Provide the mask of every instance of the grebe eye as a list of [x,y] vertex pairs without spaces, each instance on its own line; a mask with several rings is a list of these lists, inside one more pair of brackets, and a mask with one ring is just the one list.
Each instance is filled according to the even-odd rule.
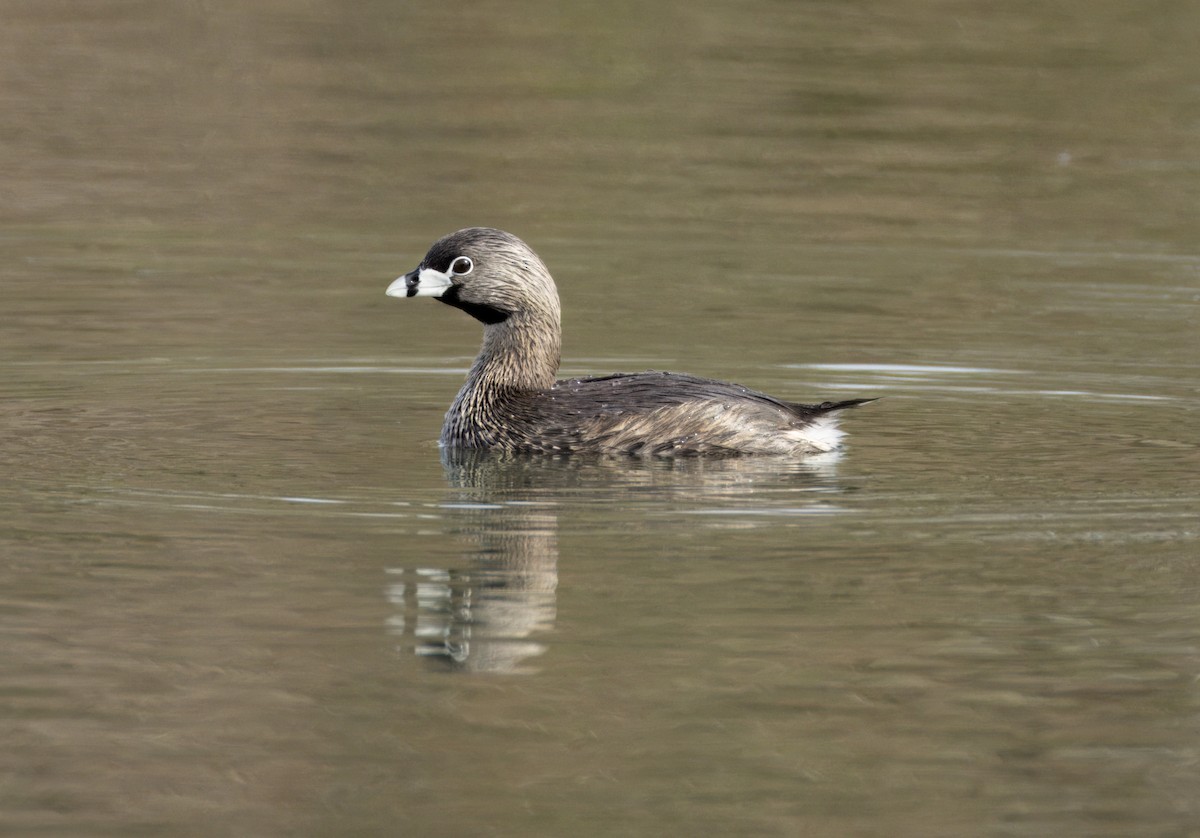
[[462,256],[454,259],[450,266],[450,273],[459,276],[469,274],[473,268],[473,261],[468,257]]

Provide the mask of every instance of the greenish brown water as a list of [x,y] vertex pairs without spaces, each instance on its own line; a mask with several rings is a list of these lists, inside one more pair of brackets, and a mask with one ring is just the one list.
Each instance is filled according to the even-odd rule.
[[[3,3],[0,243],[0,833],[19,835],[1190,835],[1200,828],[1200,224],[1200,75],[1193,4],[746,3],[444,4],[418,11],[392,3]],[[790,399],[883,396],[845,419],[848,449],[835,460],[681,462],[444,460],[434,440],[479,338],[474,321],[442,305],[382,296],[437,236],[472,223],[510,228],[538,250],[560,282],[567,374],[662,368],[736,380]]]

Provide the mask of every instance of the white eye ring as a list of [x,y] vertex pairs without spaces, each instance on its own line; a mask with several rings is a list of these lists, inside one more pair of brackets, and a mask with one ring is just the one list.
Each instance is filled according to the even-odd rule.
[[449,273],[458,276],[469,274],[473,269],[473,262],[469,257],[461,256],[456,258],[450,263]]

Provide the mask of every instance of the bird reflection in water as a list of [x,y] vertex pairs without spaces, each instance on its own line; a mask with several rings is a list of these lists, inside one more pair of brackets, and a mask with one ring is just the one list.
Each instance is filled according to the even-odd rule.
[[756,485],[802,482],[806,488],[838,490],[835,480],[837,452],[801,460],[767,457],[653,459],[588,457],[548,457],[443,448],[442,461],[451,492],[441,507],[448,520],[447,532],[469,543],[462,568],[396,568],[390,572],[402,578],[389,586],[389,599],[402,611],[389,620],[392,633],[411,636],[411,648],[428,663],[456,671],[519,674],[536,672],[531,661],[546,652],[545,637],[554,628],[558,579],[558,516],[567,498],[588,497],[632,503],[640,496],[676,503],[702,501],[732,508],[762,505],[754,490]]
[[[391,585],[391,599],[411,617],[413,641],[416,653],[432,663],[463,671],[519,674],[533,671],[526,662],[544,653],[546,648],[536,637],[552,630],[556,614],[557,560],[557,515],[552,498],[540,503],[536,496],[539,483],[532,471],[554,465],[544,458],[515,458],[483,452],[443,449],[442,461],[452,492],[441,506],[452,517],[447,531],[469,542],[463,569],[432,568],[396,569],[405,581]],[[398,615],[391,620],[394,632],[406,632],[406,617]]]

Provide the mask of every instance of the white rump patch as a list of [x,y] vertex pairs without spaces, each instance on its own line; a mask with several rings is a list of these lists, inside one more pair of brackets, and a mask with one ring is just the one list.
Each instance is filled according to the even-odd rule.
[[837,428],[837,418],[827,414],[819,417],[804,428],[788,431],[786,435],[799,442],[804,442],[810,445],[818,452],[830,452],[838,449],[845,434]]

